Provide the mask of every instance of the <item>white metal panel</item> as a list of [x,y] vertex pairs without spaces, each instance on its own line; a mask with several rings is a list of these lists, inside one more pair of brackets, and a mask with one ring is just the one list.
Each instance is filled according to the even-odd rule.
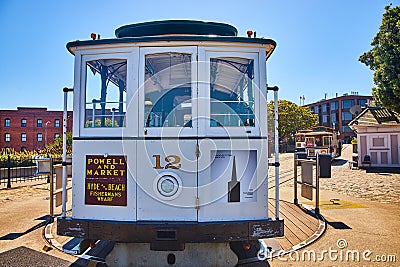
[[81,70],[80,72],[82,61],[82,56],[80,52],[75,53],[74,71],[74,75],[73,106],[73,137],[78,137],[80,134],[80,126],[79,128],[81,118],[80,117],[80,108],[81,86]]
[[[73,212],[72,217],[76,219],[96,219],[101,220],[132,221],[136,221],[136,185],[135,181],[136,165],[136,141],[131,140],[123,142],[119,141],[103,140],[99,141],[89,140],[73,140],[73,169],[72,208]],[[85,203],[86,185],[87,166],[86,157],[89,155],[124,156],[126,156],[127,171],[126,190],[127,197],[126,206],[89,205]]]
[[[191,221],[197,221],[196,201],[197,193],[197,177],[196,140],[177,140],[144,140],[138,141],[137,153],[138,155],[137,174],[137,220],[143,220]],[[174,189],[171,186],[171,194],[161,194],[161,181],[166,177],[170,177],[174,183]]]
[[[267,179],[268,175],[267,154],[267,141],[262,139],[254,140],[242,139],[220,140],[204,139],[199,141],[201,155],[199,159],[199,191],[198,195],[200,204],[199,215],[198,221],[220,221],[243,220],[264,219],[268,217],[268,212],[267,208],[268,198]],[[233,179],[233,171],[237,171],[235,175],[240,183],[240,202],[228,202],[228,192],[229,184]],[[235,158],[235,167],[234,169],[233,158]]]
[[264,137],[268,137],[268,129],[267,116],[264,114],[267,114],[267,102],[268,104],[267,95],[267,80],[266,74],[267,70],[266,67],[266,52],[264,49],[260,49],[259,54],[258,63],[259,61],[259,74],[260,80],[258,93],[258,97],[259,101],[255,101],[257,106],[256,110],[258,110],[258,116],[257,120],[258,122],[258,126],[261,132],[260,135]]

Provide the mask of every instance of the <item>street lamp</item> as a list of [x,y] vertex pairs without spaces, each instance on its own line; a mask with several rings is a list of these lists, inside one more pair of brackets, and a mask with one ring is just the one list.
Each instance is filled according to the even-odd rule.
[[44,147],[46,147],[47,143],[47,126],[50,122],[51,121],[47,121],[45,124],[45,142]]
[[[304,106],[305,96],[303,95],[304,96],[300,96],[300,105],[303,105]],[[303,100],[303,104],[302,103]]]

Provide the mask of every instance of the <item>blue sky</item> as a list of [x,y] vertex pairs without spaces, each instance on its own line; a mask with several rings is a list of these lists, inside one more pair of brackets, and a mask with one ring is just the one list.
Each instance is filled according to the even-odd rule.
[[224,22],[237,27],[240,36],[245,36],[248,29],[256,31],[258,37],[270,38],[277,42],[277,48],[268,62],[268,84],[280,86],[280,98],[289,100],[299,104],[299,97],[304,95],[306,104],[320,100],[327,94],[328,98],[355,91],[363,95],[370,95],[373,84],[373,72],[357,60],[360,55],[371,48],[370,43],[377,32],[384,12],[384,6],[388,4],[399,5],[400,1],[362,0],[313,0],[279,1],[268,0],[224,1],[215,0],[183,1],[154,0],[150,1],[105,1],[101,0],[37,1],[0,0],[0,56],[1,60],[0,77],[0,109],[15,109],[19,106],[46,107],[50,110],[61,110],[63,104],[62,87],[73,85],[73,56],[64,48],[68,41],[89,39],[91,32],[99,33],[102,38],[114,38],[115,29],[123,25],[139,22],[167,19],[188,19]]

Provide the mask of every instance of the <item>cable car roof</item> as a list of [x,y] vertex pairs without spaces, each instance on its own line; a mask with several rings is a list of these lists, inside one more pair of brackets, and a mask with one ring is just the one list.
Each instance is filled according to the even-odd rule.
[[207,41],[211,42],[232,43],[244,43],[265,45],[267,54],[266,59],[270,56],[276,47],[276,42],[270,39],[242,37],[238,37],[236,28],[230,25],[221,23],[187,20],[167,20],[165,21],[158,21],[133,24],[120,27],[116,30],[116,38],[112,39],[107,39],[87,40],[81,41],[79,40],[67,43],[67,49],[74,55],[74,47],[101,45],[124,43],[137,43],[183,41],[203,42]]
[[322,135],[333,135],[333,133],[331,132],[319,131],[321,132],[310,132],[303,134],[306,136],[315,136],[319,135],[317,136]]

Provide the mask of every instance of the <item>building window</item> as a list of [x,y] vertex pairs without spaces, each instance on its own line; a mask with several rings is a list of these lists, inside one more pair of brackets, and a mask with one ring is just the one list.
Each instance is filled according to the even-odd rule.
[[26,142],[27,137],[26,139],[26,133],[22,133],[21,136],[21,140],[22,142]]
[[327,112],[327,104],[325,103],[326,104],[322,104],[322,112],[325,113]]
[[337,113],[332,113],[331,116],[331,121],[336,123],[337,121]]
[[27,150],[28,149],[24,146],[21,147],[21,152],[23,152]]
[[314,108],[314,113],[317,114],[319,113],[319,108],[320,107],[316,106]]
[[11,137],[10,133],[6,133],[5,136],[5,142],[10,142]]
[[332,111],[334,111],[338,110],[338,101],[334,101],[330,103],[331,112]]
[[8,118],[6,119],[5,120],[5,127],[10,127],[10,119]]
[[21,127],[26,127],[27,123],[27,120],[26,119],[22,119],[21,122]]
[[38,142],[42,142],[43,141],[43,137],[42,133],[38,133],[37,136],[37,140]]
[[342,120],[345,121],[351,121],[353,118],[351,113],[349,112],[342,112]]
[[60,137],[60,135],[61,134],[57,133],[54,135],[54,139],[56,139]]
[[37,122],[37,127],[42,127],[42,119],[38,119]]
[[347,100],[342,100],[342,109],[348,109],[352,107],[353,105],[354,107],[354,101],[353,99],[349,99]]
[[60,126],[60,120],[58,119],[57,118],[54,122],[55,128],[59,128]]
[[367,102],[367,100],[365,99],[358,99],[357,102],[357,104],[363,107],[364,106],[366,106]]
[[375,148],[386,148],[387,146],[387,142],[385,136],[373,136],[372,139],[372,147]]
[[383,147],[384,145],[384,138],[373,138],[373,146],[376,147]]
[[343,132],[345,132],[350,133],[354,131],[350,128],[350,127],[346,125],[347,126],[343,126]]
[[328,115],[323,115],[322,117],[322,121],[324,124],[328,123]]

